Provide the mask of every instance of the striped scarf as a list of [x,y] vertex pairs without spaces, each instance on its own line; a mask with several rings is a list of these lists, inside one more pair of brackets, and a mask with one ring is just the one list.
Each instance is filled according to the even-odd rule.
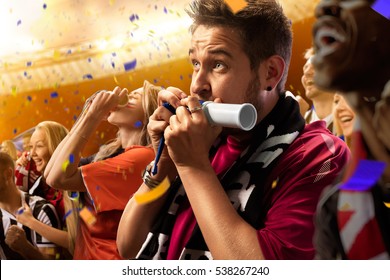
[[[304,121],[299,112],[299,106],[292,94],[287,92],[281,94],[278,102],[272,111],[254,128],[253,143],[245,149],[229,169],[220,177],[221,183],[228,195],[233,205],[242,218],[255,228],[261,228],[264,224],[265,217],[270,205],[265,205],[272,191],[263,187],[266,180],[282,154],[296,138],[304,128]],[[167,202],[161,213],[166,213],[159,216],[156,223],[147,237],[136,259],[166,259],[170,241],[170,237],[180,205],[185,199],[186,195],[179,177],[172,184],[169,191]],[[209,259],[213,258],[205,242],[198,225],[195,225],[193,232],[182,253],[180,259]],[[218,149],[219,144],[211,148],[210,155],[211,159]],[[262,207],[258,204],[262,201]]]

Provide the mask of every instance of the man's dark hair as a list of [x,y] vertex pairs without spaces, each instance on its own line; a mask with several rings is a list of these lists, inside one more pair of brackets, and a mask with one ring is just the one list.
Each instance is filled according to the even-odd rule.
[[246,53],[250,60],[252,70],[257,69],[261,62],[273,55],[279,55],[284,59],[286,66],[282,79],[278,86],[279,91],[283,90],[286,81],[291,55],[292,39],[291,22],[284,14],[281,6],[273,0],[247,0],[248,4],[236,13],[234,13],[224,0],[194,0],[186,11],[193,21],[193,23],[190,28],[192,34],[200,24],[210,27],[217,26],[229,27],[238,31],[242,41],[242,50]]

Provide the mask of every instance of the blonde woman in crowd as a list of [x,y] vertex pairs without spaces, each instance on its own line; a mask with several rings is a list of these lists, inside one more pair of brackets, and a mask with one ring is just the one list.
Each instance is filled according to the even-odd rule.
[[[17,166],[15,172],[16,180],[18,188],[29,193],[29,194],[39,196],[44,198],[54,206],[62,224],[58,229],[47,225],[36,219],[28,205],[23,206],[24,209],[16,215],[17,221],[30,228],[54,243],[68,250],[72,254],[72,247],[68,237],[68,233],[61,230],[73,231],[77,221],[76,211],[71,211],[76,207],[73,202],[60,191],[53,188],[47,184],[45,179],[42,175],[55,149],[69,132],[62,124],[52,121],[43,121],[37,125],[34,132],[31,136],[27,149],[17,161]],[[59,256],[62,258],[67,258],[68,252],[62,251]]]
[[1,151],[6,153],[10,155],[13,160],[16,161],[17,159],[17,150],[15,145],[12,140],[6,140],[2,142],[1,147]]
[[[154,157],[154,152],[150,145],[151,141],[146,129],[150,117],[157,106],[157,94],[161,89],[145,81],[143,86],[129,93],[127,89],[116,88],[112,91],[101,91],[88,100],[82,113],[68,135],[60,145],[53,155],[45,172],[49,184],[59,189],[79,192],[79,200],[82,205],[80,212],[79,226],[77,230],[73,259],[121,259],[116,246],[116,238],[118,225],[123,211],[128,200],[142,183],[141,173]],[[101,148],[97,154],[87,160],[80,159],[80,154],[87,144],[87,140],[96,130],[98,125],[105,120],[118,128],[117,138]]]
[[[43,121],[37,125],[34,132],[31,137],[29,147],[29,154],[24,153],[17,161],[17,165],[15,173],[17,185],[19,188],[33,195],[41,196],[54,205],[61,220],[65,214],[62,191],[58,191],[47,184],[45,179],[42,175],[55,149],[65,137],[68,133],[68,131],[62,124],[52,121]],[[32,177],[34,180],[30,180]]]

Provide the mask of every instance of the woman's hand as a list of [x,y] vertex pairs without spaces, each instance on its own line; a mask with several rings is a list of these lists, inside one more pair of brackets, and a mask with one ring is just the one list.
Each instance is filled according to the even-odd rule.
[[32,214],[31,208],[24,202],[23,201],[23,206],[17,210],[16,217],[17,221],[24,225],[28,227],[31,227],[31,223],[35,220],[35,218]]
[[31,158],[30,159],[29,152],[25,151],[24,151],[20,157],[16,160],[16,164],[22,166],[22,167],[26,167]]
[[119,106],[123,105],[123,100],[127,100],[128,91],[126,88],[122,89],[119,87],[115,87],[113,91],[100,91],[92,100],[90,105],[88,109],[88,114],[92,115],[92,116],[100,118],[102,120],[106,119],[110,112],[114,110]]

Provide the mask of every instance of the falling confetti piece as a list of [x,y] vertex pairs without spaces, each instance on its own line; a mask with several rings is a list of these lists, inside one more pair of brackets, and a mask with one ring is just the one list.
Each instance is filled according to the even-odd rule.
[[30,61],[29,60],[26,64],[27,68],[28,67],[32,66],[32,62]]
[[139,16],[135,14],[132,14],[129,18],[130,21],[133,22],[136,20],[139,20]]
[[21,25],[22,21],[20,20],[17,21],[17,26]]
[[56,60],[58,60],[61,56],[61,54],[59,50],[54,50],[53,54],[53,58]]
[[136,194],[134,197],[136,202],[140,204],[144,204],[149,203],[159,198],[169,189],[170,185],[170,183],[168,177],[165,177],[165,178],[157,187],[146,193],[140,194]]
[[67,168],[67,167],[69,164],[70,163],[69,160],[67,160],[62,164],[62,168],[61,166],[63,172],[65,172]]
[[233,13],[237,13],[238,11],[242,9],[247,5],[246,1],[242,0],[225,0],[225,3],[230,7],[233,12]]
[[50,248],[46,247],[45,252],[46,253],[50,255],[54,255],[56,251],[55,252],[55,248]]
[[85,74],[84,76],[83,74],[83,79],[93,79],[93,76],[90,74]]
[[275,179],[272,183],[272,188],[275,188],[277,186],[279,179],[278,177],[277,179]]
[[74,156],[75,155],[71,154],[69,156],[69,161],[70,163],[74,163]]
[[11,92],[13,96],[16,96],[17,90],[16,86],[12,86],[11,88]]
[[79,215],[87,225],[91,226],[96,222],[96,218],[86,206],[84,206],[79,213]]
[[68,211],[64,214],[63,220],[65,221],[68,216],[74,211],[72,209]]
[[142,121],[138,120],[140,121],[137,121],[135,122],[134,127],[139,128],[142,126]]
[[135,68],[137,63],[137,60],[135,59],[132,61],[124,63],[124,65],[125,71],[129,71]]
[[59,94],[58,96],[58,92],[52,92],[50,95],[51,98],[58,98]]
[[117,85],[119,85],[119,83],[116,76],[114,76],[114,80]]
[[379,0],[374,3],[376,4],[372,4],[372,9],[376,11],[376,12],[380,14],[384,17],[386,18],[390,18],[390,4],[388,1],[388,0]]
[[46,9],[47,8],[47,4],[45,2],[43,5],[43,9]]
[[73,200],[77,200],[79,197],[79,192],[75,191],[70,191],[72,192],[68,192],[69,199],[70,198]]

